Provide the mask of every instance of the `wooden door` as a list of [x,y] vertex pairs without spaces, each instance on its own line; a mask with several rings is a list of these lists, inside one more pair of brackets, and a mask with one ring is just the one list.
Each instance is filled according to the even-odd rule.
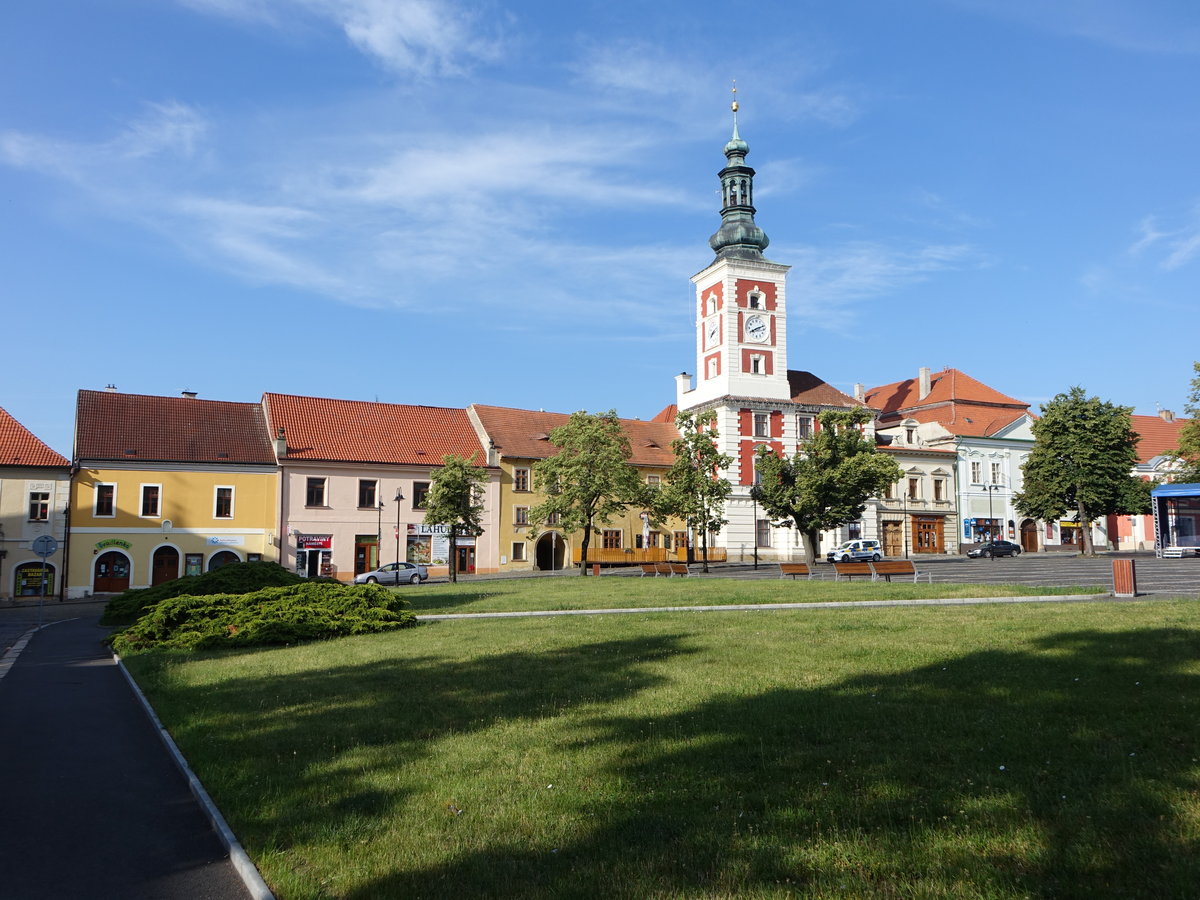
[[898,521],[883,521],[883,530],[884,555],[890,557],[899,557],[904,554],[903,541],[903,523]]
[[160,547],[154,552],[152,564],[152,585],[156,585],[179,578],[179,552],[173,547]]
[[1038,529],[1036,524],[1033,520],[1027,519],[1022,522],[1020,528],[1020,541],[1023,552],[1037,552],[1038,546]]
[[463,574],[473,574],[475,571],[475,547],[469,546],[467,547],[457,547],[457,555],[458,553],[456,572]]
[[97,557],[94,567],[94,593],[119,593],[128,589],[130,581],[129,570],[129,559],[123,554],[116,551],[109,551]]

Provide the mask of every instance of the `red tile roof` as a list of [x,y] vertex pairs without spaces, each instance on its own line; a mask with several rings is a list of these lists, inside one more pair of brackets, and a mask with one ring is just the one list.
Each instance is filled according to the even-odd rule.
[[[488,406],[472,405],[474,410],[487,434],[505,458],[542,459],[555,455],[557,448],[549,441],[549,431],[569,421],[569,414]],[[675,459],[670,445],[679,435],[673,423],[624,419],[620,419],[621,424],[630,441],[631,463],[644,466],[669,467]]]
[[445,455],[459,455],[485,465],[486,454],[464,409],[434,407],[332,399],[267,393],[263,395],[271,436],[276,435],[279,427],[284,427],[289,459],[415,465],[441,465]]
[[859,407],[868,405],[835,388],[811,373],[805,371],[789,370],[787,374],[793,402],[801,404],[843,407]]
[[76,455],[79,460],[103,460],[243,464],[271,464],[275,462],[260,404],[82,390],[78,392],[76,427]]
[[653,422],[674,424],[678,414],[678,405],[673,403],[667,406],[650,420]]
[[909,379],[870,389],[865,394],[868,405],[881,409],[880,424],[885,427],[902,419],[912,419],[918,422],[936,422],[953,434],[970,437],[993,436],[1029,413],[1029,404],[1003,394],[955,369],[947,369],[930,375],[930,391],[923,399],[919,395],[919,379]]
[[908,379],[869,389],[866,394],[867,403],[881,410],[884,415],[901,410],[952,402],[974,404],[983,404],[1018,407],[1027,410],[1030,405],[999,392],[958,370],[950,368],[930,375],[930,393],[922,399],[919,395],[919,379]]
[[71,464],[65,457],[51,449],[4,409],[0,407],[0,465],[11,466],[42,466],[67,467]]
[[1145,463],[1157,456],[1171,454],[1178,448],[1181,432],[1191,419],[1175,419],[1169,422],[1159,416],[1131,415],[1133,429],[1142,437],[1137,446],[1139,462]]

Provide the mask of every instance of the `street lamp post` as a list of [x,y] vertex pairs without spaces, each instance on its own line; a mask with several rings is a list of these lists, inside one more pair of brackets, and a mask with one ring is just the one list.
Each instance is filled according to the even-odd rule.
[[396,532],[395,536],[396,544],[396,559],[397,565],[400,561],[400,530],[401,502],[404,498],[401,490],[398,488],[394,499],[397,507]]
[[995,532],[993,505],[993,492],[1002,488],[1001,484],[989,483],[984,485],[988,495],[989,503],[989,513],[988,540],[995,540]]
[[750,494],[753,506],[753,520],[752,524],[754,569],[757,570],[759,562],[758,548],[759,542],[758,530],[757,501],[759,493],[758,487],[756,485],[751,487]]
[[384,503],[381,498],[377,498],[377,528],[376,559],[374,562],[374,568],[378,569],[381,564],[382,526],[382,511],[384,507]]

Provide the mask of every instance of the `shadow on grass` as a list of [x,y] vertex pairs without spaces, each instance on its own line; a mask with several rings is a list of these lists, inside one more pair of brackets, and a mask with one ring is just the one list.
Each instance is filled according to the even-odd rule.
[[[651,740],[644,717],[593,717],[590,740],[608,745],[622,792],[593,800],[576,814],[591,824],[574,843],[552,848],[525,845],[516,834],[507,845],[463,853],[439,867],[391,872],[346,894],[353,898],[431,897],[862,896],[895,897],[1195,897],[1200,879],[1200,808],[1180,809],[1177,801],[1198,789],[1198,635],[1185,629],[1058,633],[1028,652],[981,651],[901,673],[859,677],[821,688],[783,687],[759,695],[715,697],[654,720]],[[390,815],[404,799],[401,794],[354,790],[357,773],[313,764],[351,746],[419,760],[437,738],[633,696],[662,681],[649,667],[670,655],[691,652],[685,634],[585,644],[561,650],[499,654],[456,665],[441,658],[398,659],[270,682],[178,691],[174,703],[202,705],[206,766],[225,767],[222,808],[236,807],[239,832],[262,852],[299,845],[321,833],[369,830],[368,817]],[[277,754],[277,785],[240,782],[235,760],[260,751]],[[252,717],[236,707],[247,695],[265,699]]]

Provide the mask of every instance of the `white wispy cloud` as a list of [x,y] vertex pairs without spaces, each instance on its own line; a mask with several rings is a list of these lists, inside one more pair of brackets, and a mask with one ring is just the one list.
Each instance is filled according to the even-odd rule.
[[1157,263],[1160,268],[1169,271],[1184,267],[1200,256],[1200,203],[1196,203],[1189,211],[1175,217],[1175,221],[1163,224],[1161,216],[1151,215],[1142,219],[1136,227],[1140,237],[1127,249],[1129,254],[1136,257],[1158,251]]
[[176,0],[185,6],[202,13],[234,19],[245,24],[291,29],[297,16],[336,27],[352,46],[381,65],[397,73],[427,77],[461,75],[478,63],[498,59],[504,47],[503,28],[499,23],[485,20],[479,7],[453,0]]

